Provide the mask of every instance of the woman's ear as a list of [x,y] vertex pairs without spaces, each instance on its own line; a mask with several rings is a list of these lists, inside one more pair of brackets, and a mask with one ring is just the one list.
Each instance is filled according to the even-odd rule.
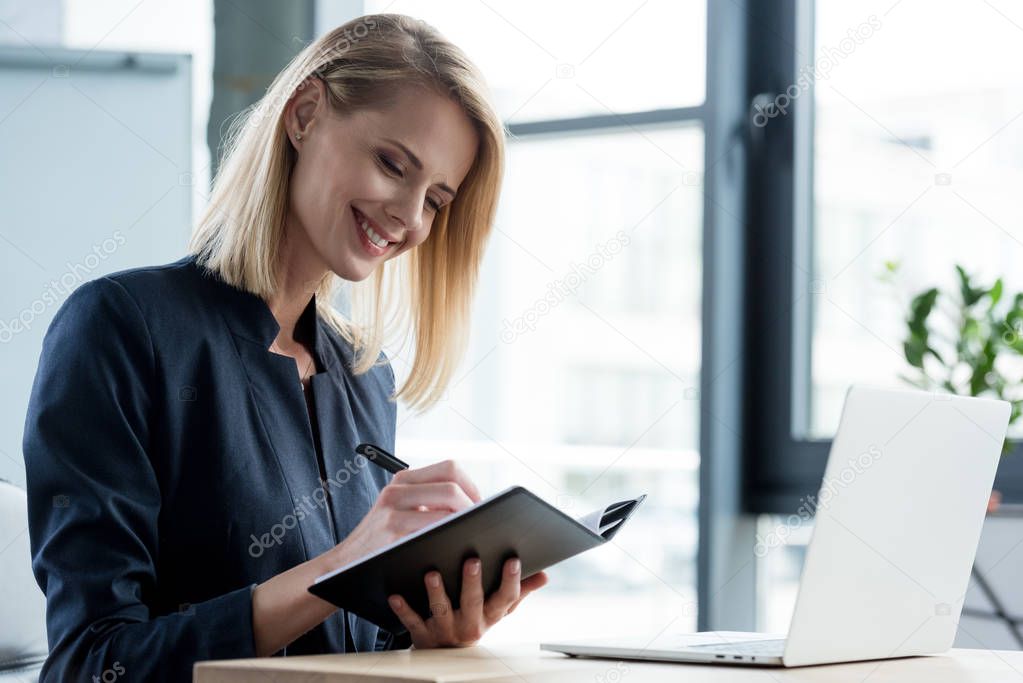
[[310,130],[321,113],[326,101],[325,92],[325,84],[318,78],[314,76],[309,76],[297,87],[295,93],[285,108],[284,117],[287,134],[296,150],[300,149],[301,143],[308,138]]

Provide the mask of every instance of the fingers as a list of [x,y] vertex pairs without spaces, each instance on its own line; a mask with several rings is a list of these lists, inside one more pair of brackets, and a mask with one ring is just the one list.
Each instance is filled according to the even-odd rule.
[[424,578],[432,617],[425,621],[398,595],[389,596],[389,605],[411,636],[415,647],[421,649],[446,646],[460,646],[477,643],[492,625],[514,610],[527,595],[547,584],[549,578],[543,571],[521,580],[521,562],[516,558],[508,559],[503,567],[501,587],[489,599],[485,599],[482,583],[481,563],[478,557],[464,561],[459,611],[454,612],[438,572],[430,571]]
[[520,596],[509,608],[506,614],[512,613],[521,602],[531,593],[542,587],[548,583],[548,576],[542,571],[523,579],[520,585]]
[[461,487],[453,482],[444,482],[407,484],[393,481],[382,490],[379,497],[381,504],[397,509],[408,510],[415,510],[423,506],[430,509],[439,509],[451,511],[458,511],[473,505],[472,501]]
[[482,583],[481,562],[480,558],[470,558],[464,563],[463,570],[458,623],[458,634],[460,643],[472,643],[481,639],[488,626],[485,621],[483,610],[485,599]]
[[481,499],[478,489],[461,468],[452,460],[446,460],[421,468],[403,470],[394,475],[392,483],[409,484],[437,483],[450,482],[457,484],[474,504]]
[[399,537],[412,533],[446,517],[450,515],[450,511],[444,510],[428,510],[416,511],[394,510],[389,513],[386,527],[390,532]]
[[520,599],[527,594],[540,588],[547,584],[549,579],[545,572],[541,571],[528,577],[521,582],[521,594]]
[[520,584],[521,564],[519,558],[511,558],[505,562],[502,572],[502,578],[500,588],[486,600],[483,611],[488,626],[492,625],[501,619],[520,596],[521,588]]
[[435,647],[436,643],[431,633],[420,616],[399,595],[391,595],[388,599],[389,604],[396,615],[409,632],[414,644],[419,648],[426,648]]
[[457,644],[454,614],[439,572],[431,571],[426,574],[424,578],[433,622],[432,632],[436,640],[443,644]]

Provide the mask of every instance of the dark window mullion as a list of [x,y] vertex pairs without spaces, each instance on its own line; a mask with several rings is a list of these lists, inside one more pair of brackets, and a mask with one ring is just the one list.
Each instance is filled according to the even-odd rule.
[[[757,130],[751,150],[748,198],[750,209],[747,236],[747,373],[746,377],[745,504],[750,512],[789,512],[797,508],[801,499],[817,490],[824,468],[829,442],[798,440],[793,437],[793,395],[802,389],[794,385],[794,376],[806,377],[806,373],[794,373],[795,325],[809,304],[809,291],[796,287],[797,242],[794,226],[802,225],[795,202],[797,173],[805,171],[796,157],[796,125],[809,125],[796,109],[770,119],[764,128]],[[761,30],[751,31],[750,96],[766,94],[769,100],[797,81],[800,53],[796,3],[791,0],[765,0],[751,5],[752,20]],[[805,317],[800,331],[808,332],[809,326]]]

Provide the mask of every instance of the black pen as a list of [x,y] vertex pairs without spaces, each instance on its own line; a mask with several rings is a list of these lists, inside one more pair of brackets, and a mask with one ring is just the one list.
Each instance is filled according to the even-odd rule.
[[361,443],[355,448],[356,453],[362,455],[379,466],[394,474],[402,470],[409,468],[409,465],[378,446],[368,443]]

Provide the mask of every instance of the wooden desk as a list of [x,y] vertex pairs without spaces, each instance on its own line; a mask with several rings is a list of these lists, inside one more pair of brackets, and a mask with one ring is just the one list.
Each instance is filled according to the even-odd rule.
[[735,666],[694,665],[574,658],[542,651],[533,645],[386,652],[219,661],[197,664],[193,683],[339,683],[358,682],[381,683],[476,683],[636,683],[645,682],[726,683],[757,680],[766,683],[902,683],[1023,683],[1023,651],[953,650],[946,655],[788,669]]

